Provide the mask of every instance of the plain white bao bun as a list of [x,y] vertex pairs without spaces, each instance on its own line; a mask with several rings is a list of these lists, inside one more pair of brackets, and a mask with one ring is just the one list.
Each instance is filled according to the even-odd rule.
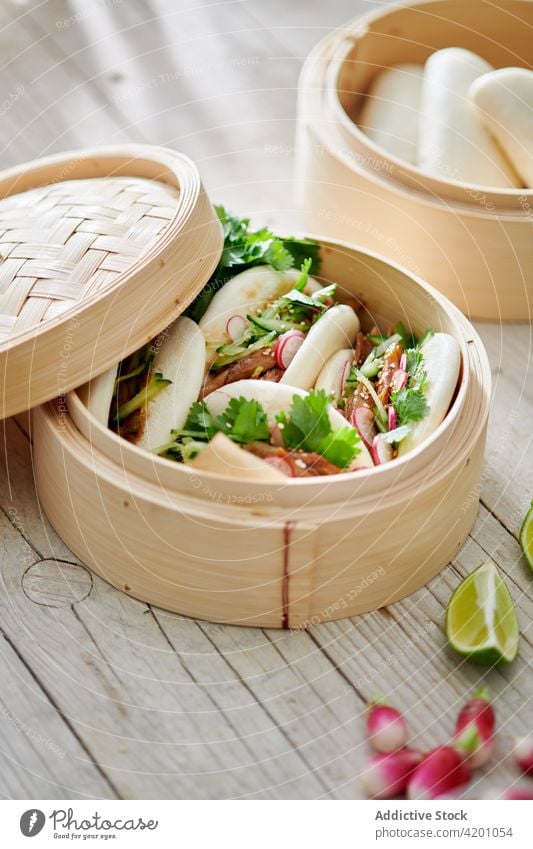
[[[157,337],[153,344],[156,351],[150,374],[159,372],[173,383],[166,387],[153,399],[149,401],[144,431],[137,444],[149,451],[169,441],[171,428],[183,428],[191,404],[197,400],[204,377],[205,363],[205,340],[197,324],[187,317],[181,317]],[[101,424],[107,427],[117,372],[118,364],[95,378],[79,390],[80,399]]]
[[189,464],[192,468],[232,478],[249,478],[256,482],[287,482],[288,477],[268,463],[239,447],[230,439],[222,433],[217,433],[215,436]]
[[444,419],[446,415],[454,395],[460,371],[460,349],[456,340],[451,336],[445,333],[437,333],[424,344],[422,350],[424,366],[427,376],[425,394],[429,407],[429,412],[423,419],[415,424],[409,434],[399,445],[398,455],[403,455],[414,449],[432,434]]
[[527,187],[533,187],[533,71],[522,68],[503,68],[486,74],[476,79],[469,89],[469,94],[487,128],[502,147]]
[[370,139],[390,153],[405,161],[416,164],[418,129],[418,120],[424,68],[420,65],[412,64],[401,64],[381,71],[373,80],[365,98],[358,121],[360,127]]
[[342,394],[343,380],[352,362],[353,362],[354,350],[346,348],[338,351],[330,357],[323,367],[319,374],[315,384],[315,390],[324,390],[329,396],[333,396],[333,403],[337,404]]
[[[243,397],[248,400],[257,400],[266,413],[269,426],[274,427],[277,415],[282,412],[288,413],[295,395],[305,397],[308,393],[295,387],[274,382],[249,379],[234,382],[214,391],[205,398],[205,402],[212,415],[217,416],[224,412],[231,398],[238,398]],[[351,426],[339,412],[330,405],[328,409],[329,420],[333,430]],[[361,443],[361,451],[353,462],[351,468],[372,467],[373,462],[365,446]]]
[[480,120],[476,109],[469,96],[470,85],[481,75],[493,70],[492,66],[474,53],[461,48],[447,48],[433,53],[426,62],[422,90],[418,147],[418,164],[421,169],[440,178],[479,185],[510,188],[520,185],[520,180],[501,150]]
[[[294,270],[279,272],[267,265],[249,269],[237,275],[227,282],[214,296],[199,323],[207,343],[210,349],[231,341],[226,329],[228,319],[235,315],[245,317],[286,294],[293,288],[300,275],[300,271]],[[309,277],[304,291],[309,294],[321,288],[314,278]],[[214,350],[208,352],[208,357],[214,358]]]
[[152,450],[168,442],[171,438],[170,431],[174,428],[183,428],[191,405],[197,400],[204,378],[206,354],[204,338],[197,324],[187,317],[180,317],[157,338],[162,341],[152,364],[152,374],[159,372],[172,382],[148,402],[144,431],[136,444],[147,450]]
[[359,318],[350,306],[343,304],[339,304],[328,309],[324,314],[311,328],[304,341],[280,380],[280,384],[287,384],[306,390],[312,389],[322,369],[333,354],[352,345],[360,328]]

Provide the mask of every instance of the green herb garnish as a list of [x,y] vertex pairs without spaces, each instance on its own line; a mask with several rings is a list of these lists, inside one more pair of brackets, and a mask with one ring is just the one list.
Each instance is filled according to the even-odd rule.
[[330,425],[328,410],[330,400],[324,390],[310,392],[305,396],[294,395],[288,416],[284,413],[279,414],[277,418],[285,447],[322,454],[328,460],[341,468],[346,468],[360,452],[360,438],[356,430],[348,426],[334,431]]
[[310,261],[301,272],[306,274],[315,273],[319,270],[319,244],[306,239],[284,238],[276,235],[267,228],[251,231],[249,218],[241,218],[231,215],[223,206],[217,205],[215,209],[223,227],[224,237],[224,246],[219,265],[204,289],[186,311],[186,315],[198,322],[206,310],[215,293],[232,277],[250,267],[267,264],[279,271],[285,271],[294,267],[302,267],[306,260]]
[[429,411],[429,406],[422,390],[411,388],[407,385],[398,392],[392,393],[391,400],[396,409],[399,421],[402,425],[411,422],[416,422],[421,420],[426,416]]

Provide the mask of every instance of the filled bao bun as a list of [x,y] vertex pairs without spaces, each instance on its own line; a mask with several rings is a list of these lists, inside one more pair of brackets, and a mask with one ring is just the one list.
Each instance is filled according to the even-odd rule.
[[304,342],[299,349],[279,382],[307,390],[313,387],[321,371],[331,356],[340,350],[354,343],[360,326],[358,317],[350,305],[340,304],[330,308],[310,329]]
[[[424,367],[427,376],[424,391],[429,410],[426,416],[420,421],[411,426],[411,431],[398,445],[398,456],[403,455],[414,449],[432,434],[444,419],[452,402],[459,375],[460,365],[460,350],[457,341],[447,333],[436,333],[422,347]],[[353,359],[353,350],[346,349],[337,352],[328,361],[320,373],[315,385],[316,390],[323,390],[334,399],[332,403],[338,404],[343,392],[345,380]]]
[[334,405],[338,403],[343,392],[345,379],[349,372],[354,357],[354,353],[353,349],[344,348],[333,354],[323,367],[319,374],[315,384],[315,390],[324,390],[328,396],[332,396]]
[[444,419],[452,402],[459,376],[461,359],[459,345],[453,337],[445,333],[437,333],[424,344],[422,351],[426,375],[425,394],[429,407],[429,411],[425,417],[414,425],[406,438],[399,443],[398,456],[404,455],[418,446],[434,432]]
[[[248,400],[256,400],[264,410],[270,427],[274,427],[276,423],[276,416],[282,412],[289,413],[294,395],[304,396],[308,394],[299,388],[283,384],[277,384],[265,381],[249,380],[241,380],[218,389],[206,397],[205,402],[211,414],[217,416],[224,412],[231,398],[238,398],[243,397]],[[362,441],[360,445],[361,450],[353,462],[351,468],[372,467],[374,463]],[[333,430],[351,426],[344,417],[333,407],[329,406],[328,413],[331,426]]]
[[186,317],[181,317],[164,332],[164,341],[156,354],[152,368],[152,372],[161,372],[165,378],[169,379],[173,382],[148,403],[145,427],[137,445],[151,451],[168,442],[172,428],[182,428],[185,423],[190,407],[197,399],[204,377],[206,355],[205,342],[197,323]]
[[[155,355],[150,373],[160,372],[173,382],[148,402],[146,419],[143,432],[136,444],[147,450],[152,450],[169,441],[171,428],[182,428],[192,404],[197,398],[203,381],[205,366],[205,340],[197,324],[187,317],[181,317],[154,340]],[[80,389],[80,398],[101,424],[107,426],[110,412],[118,366],[113,367]]]
[[[208,345],[208,361],[211,362],[215,357],[215,348],[231,340],[226,328],[229,319],[237,315],[245,318],[248,314],[253,313],[287,293],[293,288],[300,275],[299,271],[293,270],[279,272],[268,266],[259,266],[247,270],[237,275],[227,282],[214,296],[199,324]],[[321,288],[317,281],[309,277],[305,290],[305,294],[311,294]]]

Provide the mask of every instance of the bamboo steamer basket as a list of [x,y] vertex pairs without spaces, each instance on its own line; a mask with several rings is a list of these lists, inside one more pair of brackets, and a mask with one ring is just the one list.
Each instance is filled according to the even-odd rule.
[[308,56],[300,76],[296,154],[297,164],[297,193],[306,226],[329,235],[355,241],[404,265],[433,284],[467,314],[475,318],[495,320],[530,320],[533,316],[533,191],[526,189],[498,189],[435,178],[389,154],[371,141],[355,123],[372,78],[384,67],[406,62],[423,63],[433,51],[452,45],[476,52],[496,67],[533,65],[533,42],[529,36],[533,22],[532,0],[430,0],[382,9],[359,18],[323,39]]
[[8,417],[66,392],[138,349],[162,329],[192,301],[218,263],[223,240],[220,224],[204,191],[195,165],[180,153],[153,146],[132,145],[78,151],[45,158],[0,173],[0,418]]
[[136,598],[188,616],[234,624],[292,629],[372,610],[408,595],[438,573],[455,556],[475,521],[490,394],[490,373],[484,348],[470,324],[447,299],[419,279],[377,255],[340,242],[321,239],[322,277],[364,302],[363,325],[401,321],[418,334],[428,327],[449,332],[460,342],[462,369],[457,393],[448,416],[428,441],[407,456],[381,468],[322,479],[293,480],[282,485],[230,480],[156,457],[119,438],[93,418],[74,390],[67,395],[66,404],[52,401],[35,411],[33,427],[36,484],[43,508],[58,533],[77,556],[108,582]]

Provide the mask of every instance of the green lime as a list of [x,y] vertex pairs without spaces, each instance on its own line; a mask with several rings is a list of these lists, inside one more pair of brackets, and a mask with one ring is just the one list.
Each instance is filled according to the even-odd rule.
[[512,598],[497,568],[491,561],[483,563],[465,578],[454,592],[448,604],[446,616],[446,632],[449,643],[460,654],[478,663],[490,665],[500,662],[512,662],[517,656],[520,632]]
[[533,569],[533,500],[524,519],[520,530],[519,541],[524,555],[531,569]]

